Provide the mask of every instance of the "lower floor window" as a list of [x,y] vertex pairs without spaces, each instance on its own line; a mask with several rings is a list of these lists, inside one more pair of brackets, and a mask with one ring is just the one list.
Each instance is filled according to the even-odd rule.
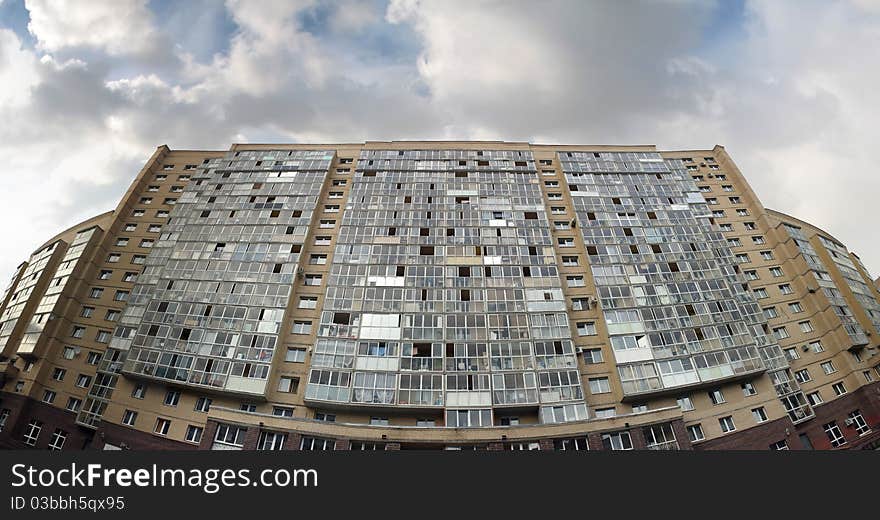
[[824,430],[833,447],[838,447],[847,443],[839,427],[835,421],[833,421],[822,426]]
[[615,432],[613,433],[603,434],[602,439],[603,447],[607,450],[632,450],[633,446],[629,432]]
[[66,440],[67,432],[59,428],[54,431],[51,437],[48,447],[49,450],[61,450]]
[[26,427],[24,432],[23,439],[26,445],[31,446],[35,446],[42,430],[43,423],[39,421],[35,420],[31,420]]
[[325,450],[335,450],[335,440],[312,437],[307,437],[303,436],[301,441],[300,448],[302,450],[320,451]]

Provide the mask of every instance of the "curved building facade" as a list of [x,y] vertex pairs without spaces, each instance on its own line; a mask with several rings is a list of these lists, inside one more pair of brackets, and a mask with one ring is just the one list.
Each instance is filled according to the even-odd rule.
[[861,261],[830,234],[793,217],[764,208],[724,149],[660,152],[652,146],[582,146],[495,142],[371,142],[347,145],[233,145],[229,151],[173,151],[163,146],[151,157],[115,210],[73,227],[42,245],[15,273],[0,305],[1,368],[0,446],[59,449],[798,449],[875,448],[880,436],[880,293]]

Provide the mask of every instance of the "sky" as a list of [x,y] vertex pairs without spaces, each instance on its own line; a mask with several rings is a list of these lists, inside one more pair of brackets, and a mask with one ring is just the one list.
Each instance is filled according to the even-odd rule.
[[0,283],[45,240],[69,226],[114,207],[150,154],[162,143],[174,149],[227,149],[232,142],[361,142],[366,140],[476,139],[584,144],[655,144],[662,149],[701,149],[723,144],[767,207],[792,214],[826,230],[859,254],[873,276],[880,273],[880,243],[875,232],[880,179],[874,162],[880,129],[880,0],[657,1],[373,0],[226,0],[0,0]]

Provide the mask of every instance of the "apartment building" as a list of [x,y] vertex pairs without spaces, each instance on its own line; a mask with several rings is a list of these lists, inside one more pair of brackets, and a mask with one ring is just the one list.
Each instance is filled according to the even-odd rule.
[[870,449],[880,444],[880,292],[861,260],[834,237],[813,225],[763,206],[725,150],[658,151],[654,146],[582,146],[497,142],[393,142],[334,145],[234,145],[227,151],[175,151],[159,146],[116,208],[50,238],[14,272],[0,305],[0,446],[58,449],[283,449],[330,450],[471,449],[507,450]]

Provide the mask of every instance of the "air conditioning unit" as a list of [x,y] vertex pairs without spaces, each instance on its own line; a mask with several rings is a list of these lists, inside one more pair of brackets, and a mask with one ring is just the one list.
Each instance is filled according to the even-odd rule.
[[854,424],[854,420],[852,418],[848,418],[844,421],[846,426],[851,426]]
[[595,308],[598,303],[598,299],[594,296],[590,296],[588,299],[588,303],[591,308]]

